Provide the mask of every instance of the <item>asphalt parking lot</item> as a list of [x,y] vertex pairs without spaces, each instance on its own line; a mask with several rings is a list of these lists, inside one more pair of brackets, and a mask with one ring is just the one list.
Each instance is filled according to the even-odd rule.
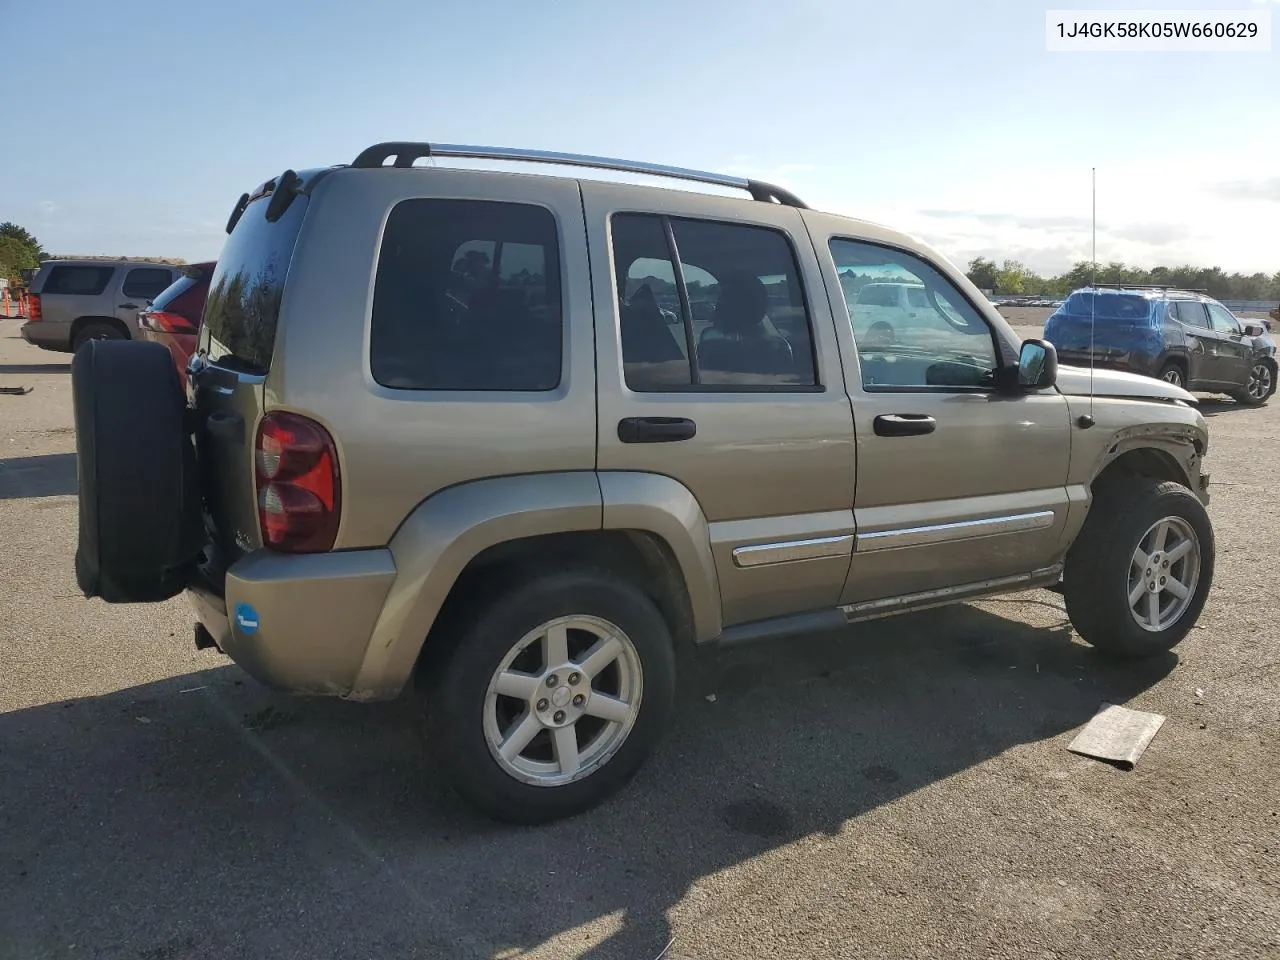
[[[520,957],[666,958],[821,957],[1280,957],[1280,592],[1275,487],[1280,470],[1280,401],[1256,411],[1208,400],[1218,563],[1215,587],[1201,622],[1173,656],[1134,667],[1108,665],[1072,636],[1055,593],[1029,593],[736,652],[686,676],[677,718],[664,743],[624,795],[585,817],[534,830],[495,826],[474,816],[439,783],[411,701],[376,706],[294,699],[266,692],[218,654],[193,650],[186,602],[125,608],[82,599],[75,586],[76,482],[67,357],[38,351],[18,339],[18,321],[0,320],[0,386],[33,386],[26,396],[0,396],[0,959],[89,958],[148,960],[225,957],[317,958]],[[1136,770],[1126,772],[1067,753],[1066,746],[1103,700],[1163,713],[1169,718]]]

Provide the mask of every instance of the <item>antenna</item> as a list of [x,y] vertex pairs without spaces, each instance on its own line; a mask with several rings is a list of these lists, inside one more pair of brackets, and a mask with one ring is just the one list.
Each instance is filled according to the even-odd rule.
[[1090,323],[1090,346],[1089,413],[1078,418],[1077,423],[1081,429],[1088,429],[1096,423],[1093,415],[1094,397],[1095,341],[1097,284],[1096,208],[1096,167],[1092,167],[1091,172],[1092,214],[1091,292],[1090,297],[1091,310]]

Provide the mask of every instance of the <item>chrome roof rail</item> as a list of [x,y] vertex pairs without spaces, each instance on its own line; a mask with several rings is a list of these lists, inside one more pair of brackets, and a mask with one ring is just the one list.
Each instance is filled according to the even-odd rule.
[[394,156],[394,167],[403,168],[412,167],[416,160],[433,157],[479,159],[577,166],[693,181],[747,191],[756,200],[807,209],[806,204],[788,190],[765,182],[746,178],[644,162],[576,154],[527,149],[413,142],[387,142],[374,145],[361,152],[351,166],[357,168],[374,168],[386,166],[386,161]]

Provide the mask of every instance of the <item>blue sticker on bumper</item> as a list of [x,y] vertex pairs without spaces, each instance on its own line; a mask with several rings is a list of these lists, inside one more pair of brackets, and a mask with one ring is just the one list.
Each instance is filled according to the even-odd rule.
[[260,625],[258,613],[250,604],[240,603],[235,607],[235,623],[242,633],[249,634],[256,633]]

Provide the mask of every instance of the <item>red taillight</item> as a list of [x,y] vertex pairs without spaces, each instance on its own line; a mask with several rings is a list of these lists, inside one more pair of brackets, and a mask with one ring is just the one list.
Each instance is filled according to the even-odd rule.
[[292,413],[274,412],[264,417],[258,429],[255,458],[260,526],[264,545],[283,552],[300,553],[324,552],[333,548],[340,518],[340,481],[336,449],[328,432],[312,420]]
[[177,313],[166,311],[148,311],[144,314],[147,325],[156,330],[174,334],[195,334],[197,330],[196,326],[187,318]]
[[41,296],[38,294],[28,294],[27,320],[32,321],[38,321],[42,319],[42,313]]

